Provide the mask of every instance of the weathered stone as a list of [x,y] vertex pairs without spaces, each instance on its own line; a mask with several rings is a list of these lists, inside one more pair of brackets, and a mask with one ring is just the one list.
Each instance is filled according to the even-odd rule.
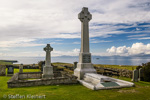
[[53,73],[53,67],[51,65],[51,57],[50,52],[54,50],[53,49],[50,45],[51,44],[47,44],[47,45],[44,49],[45,52],[46,50],[46,54],[45,65],[43,68],[43,73],[42,78],[52,78],[54,76]]
[[106,76],[101,75],[93,73],[86,73],[84,76],[84,80],[79,80],[79,82],[88,88],[93,90],[106,89],[121,88],[126,87],[130,87],[134,86],[134,83],[129,82],[118,79],[113,78]]
[[78,68],[77,67],[77,63],[79,62],[74,62],[74,69]]
[[139,71],[136,69],[133,71],[132,81],[134,82],[138,82]]
[[7,68],[8,68],[7,72],[7,76],[12,76],[14,73],[14,67],[12,65],[8,65]]
[[92,16],[88,10],[88,9],[89,8],[83,7],[81,12],[78,15],[78,17],[82,24],[81,27],[81,48],[79,56],[79,64],[78,62],[77,67],[74,71],[74,75],[78,77],[78,79],[83,79],[84,74],[87,73],[96,73],[96,70],[93,68],[93,64],[91,62],[91,53],[89,51],[89,22],[92,18]]
[[5,76],[6,74],[6,66],[2,65],[0,65],[0,76]]
[[23,65],[22,63],[19,67],[19,73],[23,73]]
[[142,81],[144,81],[144,75],[143,77],[144,72],[143,68],[140,68],[139,71],[139,79],[137,80]]
[[[66,72],[65,77],[48,78],[47,79],[45,78],[43,78],[41,80],[42,72],[25,72],[23,73],[17,73],[13,75],[11,79],[7,82],[8,86],[8,88],[19,87],[24,87],[33,86],[48,85],[52,85],[67,84],[74,84],[78,83],[77,81],[77,77],[76,77],[73,75],[67,74]],[[34,80],[23,80],[25,79],[29,79],[34,77]],[[35,79],[35,78],[37,78],[39,79]],[[55,75],[55,72],[54,73]]]

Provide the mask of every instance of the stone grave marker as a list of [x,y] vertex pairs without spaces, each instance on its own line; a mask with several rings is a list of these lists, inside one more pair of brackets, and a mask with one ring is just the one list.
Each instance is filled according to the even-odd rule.
[[0,65],[0,76],[5,76],[6,74],[6,66],[2,65]]
[[52,78],[54,76],[53,71],[53,67],[51,65],[51,56],[50,52],[54,50],[53,49],[50,45],[51,44],[47,44],[47,45],[44,49],[45,53],[46,51],[45,65],[43,68],[43,71],[42,78]]
[[44,68],[45,64],[44,62],[41,67],[41,71],[43,71],[43,66]]
[[19,73],[23,73],[23,65],[22,63],[19,67]]
[[78,77],[78,79],[83,79],[85,73],[96,73],[96,70],[94,68],[92,63],[91,62],[91,54],[89,48],[89,22],[92,18],[92,16],[88,10],[88,8],[87,7],[83,7],[81,12],[78,14],[78,18],[81,22],[81,48],[79,56],[79,64],[78,62],[77,67],[74,71],[74,75]]
[[143,77],[144,72],[143,68],[140,68],[139,71],[139,79],[137,80],[142,81],[144,81],[144,75]]
[[136,69],[133,71],[132,81],[134,82],[138,82],[139,71]]
[[79,62],[74,62],[74,69],[78,68],[77,67],[77,63]]
[[14,67],[11,65],[7,66],[8,70],[7,71],[7,76],[10,76],[14,74]]

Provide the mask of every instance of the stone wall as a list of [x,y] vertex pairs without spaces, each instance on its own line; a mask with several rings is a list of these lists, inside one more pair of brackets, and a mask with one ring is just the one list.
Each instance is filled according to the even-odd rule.
[[[95,68],[99,74],[103,74],[104,73],[104,69],[109,69],[115,71],[119,73],[119,76],[130,78],[132,78],[132,73],[134,73],[130,70],[122,69],[110,68],[96,67]],[[107,72],[106,71],[106,73],[107,73]]]
[[[24,72],[22,73],[17,73],[19,74],[18,77],[19,81],[21,79],[38,79],[42,78],[42,72]],[[57,71],[54,71],[54,77],[61,77],[61,73]]]
[[42,72],[26,72],[22,73],[18,73],[19,75],[18,74],[18,79],[37,79],[42,78]]
[[19,73],[15,73],[11,78],[9,81],[15,81],[13,82],[18,81],[19,77],[18,79]]
[[[60,73],[58,75],[58,71],[57,74],[56,72],[54,76],[58,76],[50,79],[42,79],[41,77],[42,73],[40,72],[29,72],[27,73],[18,73],[14,74],[12,78],[7,82],[8,86],[8,88],[19,87],[24,87],[33,86],[48,85],[52,85],[67,84],[74,84],[78,83],[77,78],[76,76],[65,73],[61,73],[62,74],[60,78]],[[39,79],[29,80],[25,80],[23,79],[27,79],[30,78],[28,79],[33,78],[37,78]]]
[[0,76],[5,76],[6,74],[6,66],[4,65],[0,65]]

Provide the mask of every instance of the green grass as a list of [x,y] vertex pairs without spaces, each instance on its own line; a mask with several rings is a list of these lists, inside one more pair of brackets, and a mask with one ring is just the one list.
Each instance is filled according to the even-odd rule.
[[136,69],[137,66],[127,65],[106,65],[98,64],[94,64],[94,66],[99,67],[110,68],[123,69],[132,70]]
[[[38,69],[23,69],[23,72],[40,72],[40,70]],[[14,69],[14,73],[20,72],[19,71],[19,69]]]
[[[132,70],[136,69],[137,66],[129,65],[108,65],[98,64],[94,64],[95,67],[99,67],[110,68],[123,69]],[[62,63],[56,62],[58,63],[53,63],[53,65],[60,67],[67,65],[68,66],[73,67],[73,64],[67,63]]]
[[[135,87],[118,89],[105,90],[101,90],[95,91],[89,89],[79,84],[73,85],[61,85],[43,86],[28,87],[14,88],[7,88],[7,81],[12,77],[0,76],[0,100],[9,100],[11,99],[6,98],[3,98],[4,95],[8,96],[9,95],[14,95],[18,94],[25,97],[31,94],[32,95],[38,95],[40,96],[45,95],[46,97],[47,98],[43,100],[150,100],[150,82],[142,82],[144,81],[139,82],[135,82]],[[35,72],[40,70],[34,69],[24,69],[24,72]],[[127,81],[129,81],[132,79],[128,78],[121,77],[119,78]],[[15,69],[15,73],[19,71],[18,69]],[[19,100],[21,99],[16,99],[15,100]],[[24,100],[28,100],[27,98]],[[10,100],[14,100],[14,99],[12,99]],[[33,98],[32,100],[34,100]],[[40,100],[42,100],[41,98]]]
[[[61,68],[63,66],[66,66],[73,67],[73,64],[67,63],[57,62],[55,63],[51,63],[55,66],[57,66]],[[65,67],[63,67],[63,68],[64,68]]]
[[[40,72],[40,70],[38,69],[23,69],[23,72]],[[18,73],[19,71],[19,69],[14,69],[14,73]],[[8,70],[6,67],[6,73],[7,75],[7,70]]]
[[[3,95],[14,95],[18,94],[20,95],[24,95],[26,96],[30,94],[33,95],[46,95],[46,99],[43,100],[149,100],[150,98],[150,92],[149,94],[150,88],[150,83],[148,82],[136,82],[136,87],[126,88],[118,89],[106,90],[102,90],[94,91],[87,88],[79,84],[73,85],[61,85],[43,86],[30,87],[14,88],[7,88],[7,81],[8,81],[10,77],[6,77],[2,76],[4,77],[0,77],[0,100],[7,100],[9,98],[5,99],[3,97]],[[131,80],[128,78],[120,78],[129,81]],[[20,99],[16,99],[14,100],[18,100]]]
[[0,65],[13,65],[11,64],[13,63],[9,62],[0,61]]

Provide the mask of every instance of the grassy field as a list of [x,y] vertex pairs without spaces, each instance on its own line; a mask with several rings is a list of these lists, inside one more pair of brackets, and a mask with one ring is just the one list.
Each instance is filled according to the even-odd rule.
[[132,70],[136,69],[137,66],[134,66],[130,65],[132,66],[128,65],[106,65],[98,64],[94,64],[94,66],[99,67],[110,68],[123,69]]
[[[10,100],[9,97],[13,98],[17,97],[16,98],[15,100],[22,100],[18,98],[20,98],[28,100],[31,96],[34,97],[41,96],[41,98],[45,98],[44,100],[150,100],[150,82],[135,82],[136,87],[117,89],[106,90],[102,90],[94,91],[89,89],[79,84],[73,85],[61,85],[43,86],[28,87],[16,88],[7,88],[7,81],[12,77],[0,76],[0,100]],[[27,72],[40,71],[37,69],[26,69],[23,71]],[[127,81],[129,81],[132,79],[121,77],[119,78]],[[15,72],[17,72],[20,70],[16,69],[15,68]],[[20,97],[18,96],[16,95],[20,95]],[[15,99],[10,99],[13,100]],[[32,100],[34,100],[33,98]],[[37,98],[36,100],[38,100]],[[43,99],[39,99],[41,100]]]
[[9,62],[0,61],[0,65],[7,65],[5,64],[9,65],[13,65],[11,64],[13,63]]
[[[132,70],[136,69],[137,66],[129,65],[108,65],[98,64],[94,64],[95,67],[99,67],[110,68],[123,69]],[[52,64],[59,67],[66,66],[64,65],[68,66],[73,67],[73,64],[67,63],[54,63]]]

